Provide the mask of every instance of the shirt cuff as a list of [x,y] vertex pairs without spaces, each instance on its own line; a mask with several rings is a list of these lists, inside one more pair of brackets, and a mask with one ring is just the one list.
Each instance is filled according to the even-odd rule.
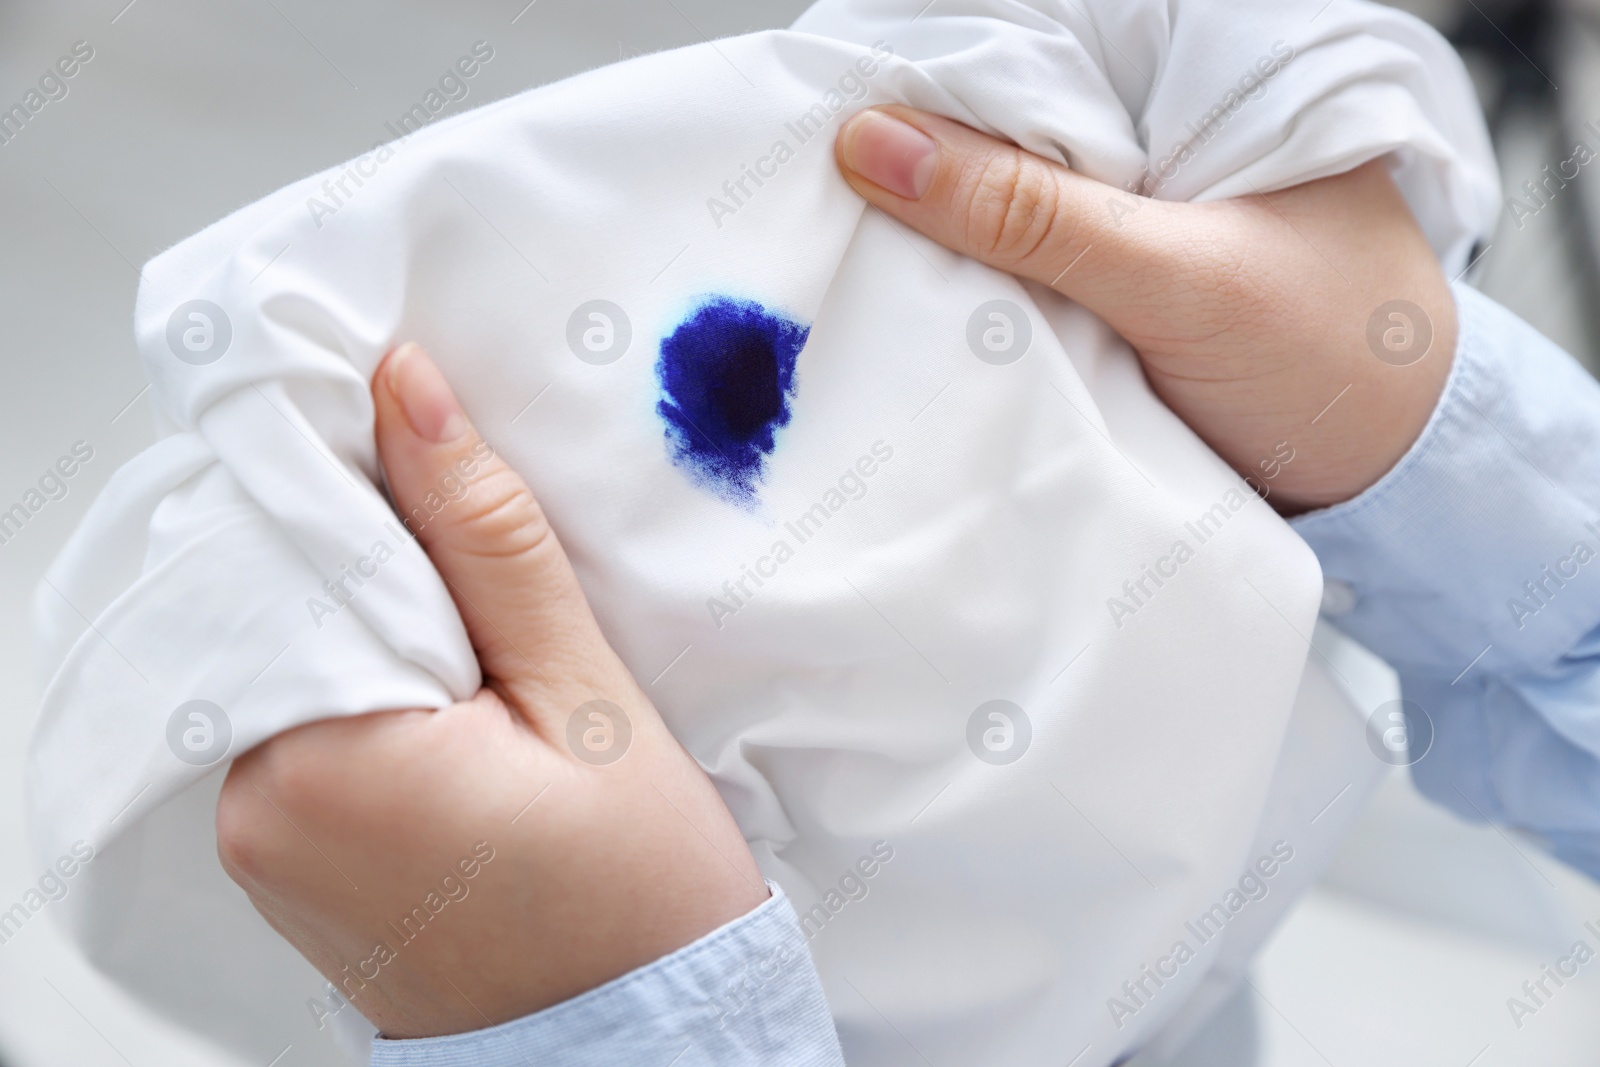
[[1472,671],[1508,677],[1545,669],[1572,648],[1600,619],[1600,405],[1600,385],[1572,358],[1526,323],[1469,287],[1454,286],[1460,325],[1457,355],[1441,398],[1423,433],[1397,465],[1369,489],[1350,501],[1294,518],[1291,524],[1316,552],[1328,581],[1323,613],[1406,675],[1452,681]]
[[654,1063],[686,1067],[780,1063],[797,1067],[844,1067],[837,1036],[800,924],[781,888],[769,882],[772,896],[759,907],[672,954],[567,1001],[528,1016],[481,1031],[416,1040],[373,1039],[370,1067],[527,1067],[552,1063],[570,1067]]

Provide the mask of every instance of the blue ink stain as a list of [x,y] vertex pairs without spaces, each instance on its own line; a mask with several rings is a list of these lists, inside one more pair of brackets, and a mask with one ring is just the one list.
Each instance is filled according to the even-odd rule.
[[753,507],[767,458],[775,448],[775,432],[790,422],[797,359],[808,338],[810,328],[752,302],[717,295],[704,301],[661,342],[656,374],[664,395],[656,407],[665,424],[671,460],[696,483],[737,504]]

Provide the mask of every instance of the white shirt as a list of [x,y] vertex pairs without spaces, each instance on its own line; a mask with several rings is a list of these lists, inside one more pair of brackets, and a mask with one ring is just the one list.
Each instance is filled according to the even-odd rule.
[[[1306,546],[1151,395],[1128,348],[1082,308],[953,255],[869,212],[835,172],[831,139],[846,112],[891,99],[929,108],[1052,154],[1111,184],[1171,198],[1210,198],[1284,187],[1385,155],[1439,253],[1456,263],[1495,212],[1493,168],[1465,76],[1446,44],[1414,19],[1366,4],[1054,3],[877,1],[818,5],[789,33],[763,33],[630,61],[478,109],[271,195],[160,256],[144,272],[135,326],[168,436],[118,474],[52,571],[39,603],[53,669],[31,780],[35,829],[50,855],[81,837],[102,850],[67,906],[102,966],[221,1038],[244,1042],[274,1004],[296,1005],[320,984],[247,908],[216,866],[209,829],[220,759],[311,718],[461,700],[478,687],[478,669],[446,590],[379,493],[366,379],[385,351],[405,337],[431,349],[488,441],[526,477],[560,531],[603,626],[678,736],[712,774],[765,871],[812,920],[814,953],[852,1064],[901,1063],[905,1038],[971,1062],[1022,1063],[1089,1045],[1098,1063],[1149,1042],[1253,947],[1338,838],[1331,820],[1289,842],[1282,827],[1314,801],[1297,740],[1338,694],[1304,667],[1321,578]],[[780,399],[728,455],[700,400],[673,372],[712,359],[701,319],[724,306],[770,334]],[[1245,906],[1237,885],[1282,840],[1298,858],[1275,866],[1275,896]],[[250,989],[219,980],[240,957],[261,960]],[[1220,904],[1227,937],[1184,932]],[[206,916],[170,908],[179,884]],[[894,858],[861,872],[882,841]]]

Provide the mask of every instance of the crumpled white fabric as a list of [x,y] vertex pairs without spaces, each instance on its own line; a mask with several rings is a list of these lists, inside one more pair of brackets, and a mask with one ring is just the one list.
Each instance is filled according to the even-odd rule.
[[[366,378],[392,344],[415,338],[435,355],[487,439],[526,477],[553,519],[606,631],[684,743],[713,775],[766,871],[812,919],[814,948],[851,1064],[1110,1062],[1202,1016],[1335,843],[1344,817],[1309,822],[1342,781],[1374,779],[1356,719],[1314,674],[1290,727],[1321,585],[1313,556],[1149,391],[1126,344],[1069,301],[952,255],[865,207],[837,175],[831,142],[843,115],[876,102],[905,101],[995,133],[1114,185],[1173,199],[1209,199],[1280,188],[1384,156],[1452,274],[1495,215],[1496,185],[1487,140],[1464,72],[1444,41],[1411,17],[1354,0],[822,0],[794,27],[643,57],[491,104],[272,194],[157,257],[144,272],[135,325],[164,438],[118,473],[50,572],[37,604],[51,680],[33,752],[30,797],[38,845],[51,859],[82,837],[101,850],[59,910],[95,962],[163,1011],[264,1063],[288,1040],[310,1057],[328,1047],[305,1005],[322,983],[256,916],[216,866],[210,813],[223,767],[183,763],[167,740],[174,709],[200,698],[225,710],[233,753],[310,719],[467,698],[480,675],[446,589],[380,494]],[[732,505],[675,467],[655,406],[657,343],[708,293],[757,301],[811,327],[792,404],[753,506]],[[1142,999],[1125,992],[1278,840],[1296,851],[1268,897]],[[1013,764],[984,762],[968,728],[978,706],[1002,698],[1024,709],[1032,740]],[[574,311],[597,299],[622,309],[632,341],[609,365],[580,360],[567,339]],[[978,359],[968,328],[990,300],[1015,303],[1032,334],[1024,356],[1004,366]],[[381,541],[394,551],[334,614],[309,606]],[[1136,600],[1123,590],[1182,541],[1193,555]],[[199,299],[222,311],[229,335],[223,345],[185,306]],[[802,544],[786,524],[820,503],[827,518]],[[880,841],[893,852],[869,881],[850,874]],[[1209,537],[1190,525],[1223,505]]]

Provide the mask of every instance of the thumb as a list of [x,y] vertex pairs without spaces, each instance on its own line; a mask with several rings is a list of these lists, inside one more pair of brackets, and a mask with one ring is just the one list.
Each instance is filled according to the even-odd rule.
[[860,195],[889,215],[955,251],[1002,270],[1048,285],[1115,323],[1134,309],[1137,278],[1172,275],[1167,257],[1185,242],[1172,240],[1171,205],[1117,189],[953,121],[897,104],[858,112],[842,127],[835,149],[842,173]]
[[486,676],[519,690],[523,683],[549,683],[545,665],[556,660],[584,662],[605,645],[566,555],[529,487],[476,432],[439,369],[419,346],[408,342],[390,354],[379,367],[372,381],[378,449],[397,508],[408,529],[417,537],[451,590]]

